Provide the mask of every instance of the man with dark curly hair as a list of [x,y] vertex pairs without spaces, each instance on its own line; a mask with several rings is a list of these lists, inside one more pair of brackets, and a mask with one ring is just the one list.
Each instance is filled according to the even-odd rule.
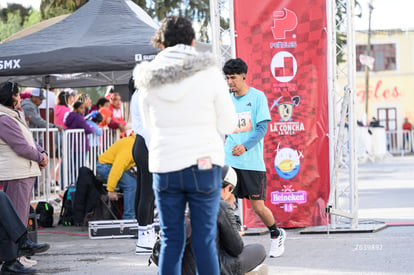
[[232,98],[239,120],[238,127],[232,134],[227,136],[225,145],[226,159],[226,163],[235,169],[238,179],[238,183],[234,193],[237,198],[245,198],[249,200],[253,209],[270,231],[271,245],[269,253],[270,257],[280,257],[284,252],[284,242],[286,238],[286,233],[283,229],[277,228],[274,217],[269,208],[264,204],[266,193],[266,169],[263,156],[263,147],[264,139],[267,129],[267,124],[271,119],[267,99],[264,93],[248,85],[246,81],[246,76],[248,68],[246,63],[240,58],[228,60],[223,67],[223,71],[232,94]]

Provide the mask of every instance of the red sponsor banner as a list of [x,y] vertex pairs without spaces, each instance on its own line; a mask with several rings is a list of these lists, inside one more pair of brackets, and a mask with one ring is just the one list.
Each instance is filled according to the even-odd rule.
[[[295,0],[287,1],[263,0],[259,1],[243,0],[234,0],[234,6],[237,56],[243,59],[249,65],[248,76],[249,85],[263,91],[267,97],[272,120],[269,124],[265,142],[264,154],[267,172],[267,192],[265,204],[273,211],[278,227],[300,227],[327,224],[324,211],[329,194],[329,160],[327,75],[326,0]],[[260,219],[252,210],[249,203],[244,201],[244,224],[248,227],[265,227]]]

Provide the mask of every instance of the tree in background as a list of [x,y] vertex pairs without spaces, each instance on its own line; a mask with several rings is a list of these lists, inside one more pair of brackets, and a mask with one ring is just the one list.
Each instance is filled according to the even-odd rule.
[[[57,16],[74,12],[88,2],[88,0],[42,0],[40,7],[40,17],[39,12],[29,8],[25,8],[19,4],[8,4],[7,8],[0,9],[0,41],[23,28],[44,20]],[[142,8],[156,21],[160,21],[167,16],[172,15],[182,15],[198,23],[198,40],[205,42],[210,42],[208,34],[208,26],[210,17],[209,0],[133,0],[138,5]],[[345,19],[346,13],[346,9],[345,0],[336,0],[337,7],[336,20],[337,24]],[[346,37],[342,31],[338,29],[337,36],[337,44],[341,47],[346,44]],[[224,29],[228,28],[229,22],[229,18],[221,18],[221,25]],[[337,63],[344,62],[344,58],[343,53],[338,53],[337,58]],[[355,6],[360,7],[359,2],[355,0]]]
[[42,16],[43,21],[44,20],[61,15],[66,14],[72,13],[81,7],[86,3],[89,1],[87,0],[42,0],[41,3],[40,7],[40,11]]
[[19,4],[8,4],[6,8],[0,8],[0,41],[1,41],[24,28],[37,23],[41,21],[41,17],[40,12],[31,8],[26,8]]
[[[209,0],[165,0],[161,1],[157,0],[133,0],[133,2],[140,6],[152,18],[156,21],[160,21],[167,16],[172,15],[182,15],[198,23],[199,26],[198,35],[200,41],[209,42],[208,31],[208,25],[210,13],[209,10]],[[74,12],[88,2],[88,0],[42,0],[41,3],[40,10],[43,20],[45,20],[57,16]]]

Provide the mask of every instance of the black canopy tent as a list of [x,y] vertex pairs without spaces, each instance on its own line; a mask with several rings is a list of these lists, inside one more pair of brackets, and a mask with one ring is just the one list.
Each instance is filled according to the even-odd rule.
[[11,79],[23,86],[51,88],[84,87],[127,84],[132,70],[136,63],[145,60],[151,60],[158,51],[149,43],[158,25],[137,5],[129,0],[91,0],[78,10],[55,24],[21,38],[0,44],[0,82]]

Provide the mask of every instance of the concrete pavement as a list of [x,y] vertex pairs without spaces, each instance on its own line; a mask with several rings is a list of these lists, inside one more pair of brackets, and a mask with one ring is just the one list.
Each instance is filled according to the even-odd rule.
[[[359,164],[359,187],[360,223],[394,222],[399,225],[389,226],[375,233],[306,234],[300,234],[302,228],[292,229],[287,229],[287,237],[285,254],[279,258],[268,258],[264,261],[269,267],[269,274],[414,274],[413,256],[414,240],[414,226],[409,224],[414,224],[414,177],[412,172],[414,168],[414,157],[410,156],[389,158],[373,163]],[[134,252],[136,239],[123,239],[89,240],[86,228],[57,226],[55,227],[38,231],[38,242],[47,242],[52,246],[46,253],[33,256],[38,262],[36,268],[39,274],[157,274],[157,269],[154,265],[148,266],[148,256],[137,256]],[[261,242],[269,250],[269,235],[244,236],[245,243]]]

